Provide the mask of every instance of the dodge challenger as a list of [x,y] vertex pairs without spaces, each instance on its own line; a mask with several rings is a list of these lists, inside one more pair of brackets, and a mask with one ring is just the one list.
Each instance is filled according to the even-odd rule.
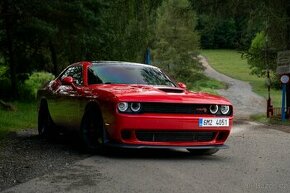
[[210,155],[215,153],[220,149],[228,148],[225,142],[229,135],[233,122],[233,105],[223,97],[200,92],[193,92],[186,89],[186,85],[182,83],[177,83],[158,68],[150,65],[135,63],[111,61],[95,61],[91,62],[81,62],[70,65],[55,79],[51,81],[38,91],[38,132],[41,137],[54,137],[62,131],[73,131],[77,132],[88,149],[98,149],[105,146],[128,148],[173,148],[186,149],[190,152]]

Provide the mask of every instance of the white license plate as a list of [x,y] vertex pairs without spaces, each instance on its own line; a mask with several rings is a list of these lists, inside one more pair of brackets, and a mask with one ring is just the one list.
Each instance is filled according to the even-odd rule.
[[229,126],[229,118],[200,118],[199,121],[199,127],[222,127]]

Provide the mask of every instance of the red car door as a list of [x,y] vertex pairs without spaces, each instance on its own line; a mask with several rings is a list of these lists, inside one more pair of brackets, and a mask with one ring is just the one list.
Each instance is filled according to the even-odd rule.
[[[81,118],[82,116],[80,102],[83,95],[83,71],[81,65],[75,65],[66,69],[56,81],[59,83],[53,89],[51,97],[49,101],[49,109],[52,118],[55,123],[59,126],[65,127],[69,129],[78,129],[80,126]],[[64,81],[63,81],[65,77],[73,77],[73,84],[68,84]]]

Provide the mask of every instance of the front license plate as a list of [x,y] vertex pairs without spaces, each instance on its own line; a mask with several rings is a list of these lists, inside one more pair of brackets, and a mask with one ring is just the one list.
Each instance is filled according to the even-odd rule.
[[199,121],[199,127],[222,127],[229,126],[229,119],[227,118],[200,118]]

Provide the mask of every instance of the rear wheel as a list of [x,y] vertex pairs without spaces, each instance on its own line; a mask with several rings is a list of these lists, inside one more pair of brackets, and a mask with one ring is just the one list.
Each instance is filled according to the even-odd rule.
[[90,109],[85,112],[82,122],[81,127],[81,136],[83,143],[87,150],[101,150],[103,146],[104,142],[104,137],[103,120],[101,114],[96,110]]
[[212,155],[219,151],[219,149],[215,148],[213,149],[187,149],[191,154],[196,155]]
[[48,108],[47,103],[44,101],[42,101],[39,109],[38,116],[38,132],[40,137],[47,138],[51,138],[55,137],[58,133],[51,118]]

